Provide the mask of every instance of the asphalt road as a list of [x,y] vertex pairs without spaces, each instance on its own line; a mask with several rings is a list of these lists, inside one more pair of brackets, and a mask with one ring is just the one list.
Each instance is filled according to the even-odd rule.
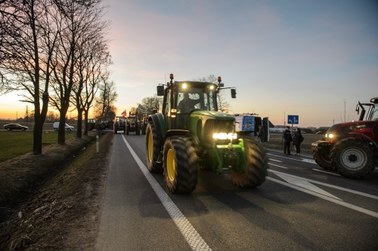
[[166,193],[162,175],[150,174],[145,166],[145,140],[143,136],[117,134],[114,138],[111,151],[110,164],[103,204],[99,234],[96,245],[97,250],[284,250],[378,250],[378,170],[363,180],[351,180],[333,173],[325,172],[316,165],[310,157],[284,156],[281,152],[269,151],[269,174],[265,183],[257,189],[240,189],[232,185],[227,175],[220,175],[207,171],[201,171],[197,188],[191,195],[171,195]]

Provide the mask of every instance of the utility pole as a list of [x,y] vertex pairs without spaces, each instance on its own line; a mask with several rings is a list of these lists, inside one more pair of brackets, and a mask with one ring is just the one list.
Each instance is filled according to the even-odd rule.
[[346,102],[344,99],[344,121],[342,122],[346,122]]

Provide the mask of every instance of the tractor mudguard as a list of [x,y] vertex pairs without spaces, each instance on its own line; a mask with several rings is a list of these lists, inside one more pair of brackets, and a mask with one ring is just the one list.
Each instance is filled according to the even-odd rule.
[[179,135],[182,136],[190,136],[190,132],[189,130],[181,129],[171,129],[166,132],[165,137],[166,138],[173,136]]

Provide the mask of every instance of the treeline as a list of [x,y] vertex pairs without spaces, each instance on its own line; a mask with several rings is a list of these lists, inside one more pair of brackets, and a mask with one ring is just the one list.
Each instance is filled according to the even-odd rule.
[[[17,92],[22,96],[22,101],[32,104],[34,125],[33,138],[33,154],[40,154],[42,150],[42,137],[43,125],[47,118],[49,107],[54,107],[59,113],[60,126],[58,136],[58,143],[65,144],[65,133],[64,126],[67,113],[73,110],[77,113],[77,137],[87,134],[85,123],[88,119],[90,107],[95,106],[97,116],[104,117],[115,107],[111,106],[117,97],[114,85],[109,79],[109,73],[108,69],[111,61],[105,33],[109,25],[103,18],[104,9],[100,0],[6,0],[0,2],[0,93]],[[81,128],[85,128],[83,133]]]

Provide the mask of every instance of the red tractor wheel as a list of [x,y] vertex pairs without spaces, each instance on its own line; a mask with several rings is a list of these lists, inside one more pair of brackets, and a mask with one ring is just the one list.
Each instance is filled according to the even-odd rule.
[[313,158],[317,164],[321,167],[326,170],[332,170],[333,168],[331,160],[330,161],[329,156],[325,156],[320,153],[316,152],[318,153],[313,153]]
[[346,177],[353,178],[361,178],[366,175],[370,173],[374,168],[373,154],[366,142],[353,138],[347,138],[336,143],[331,152],[331,158],[337,171]]

